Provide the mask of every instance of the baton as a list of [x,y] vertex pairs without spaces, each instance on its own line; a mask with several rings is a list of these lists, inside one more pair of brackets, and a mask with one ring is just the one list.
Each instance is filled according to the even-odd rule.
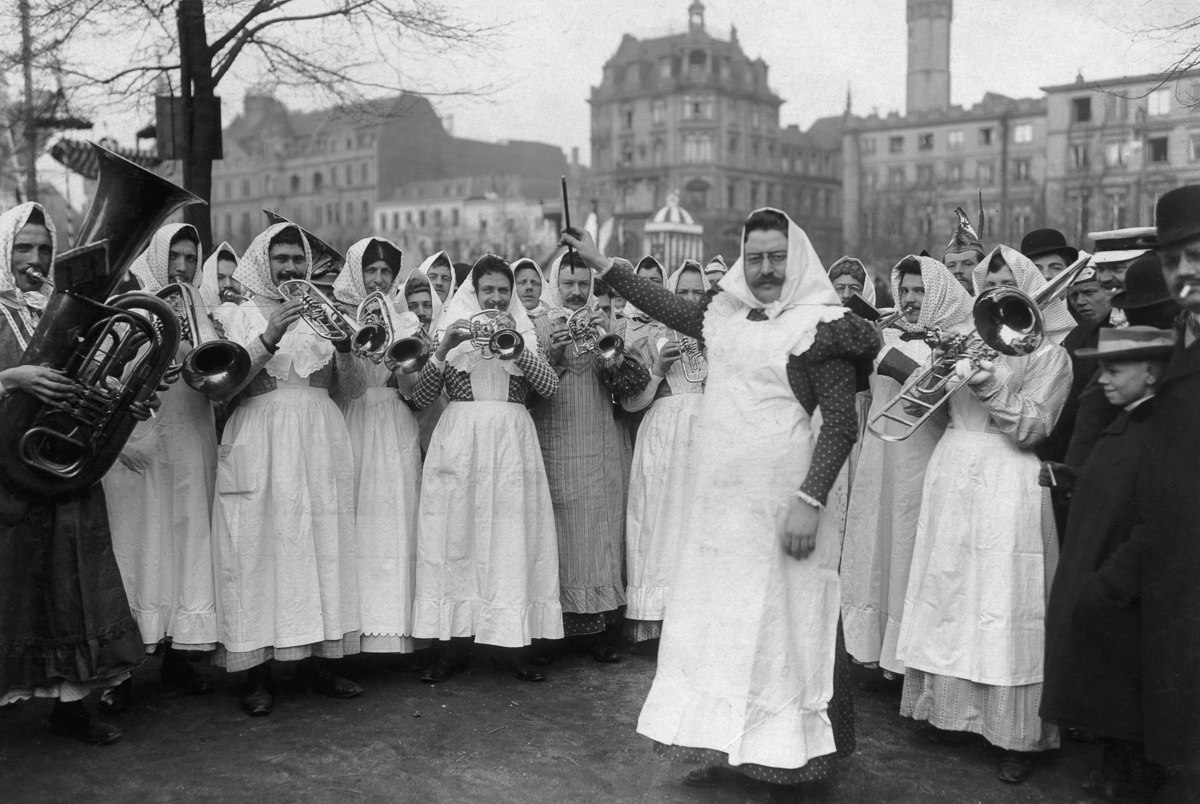
[[[566,175],[561,177],[561,186],[563,210],[563,232],[570,232],[571,228],[569,212],[569,205]],[[574,249],[568,245],[567,250],[568,254],[574,253]]]

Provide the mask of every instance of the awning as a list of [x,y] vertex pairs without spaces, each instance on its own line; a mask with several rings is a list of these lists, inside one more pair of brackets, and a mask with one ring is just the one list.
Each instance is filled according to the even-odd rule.
[[[95,179],[98,174],[98,163],[94,153],[87,141],[68,139],[64,138],[55,143],[49,151],[52,157],[70,170],[86,178]],[[145,151],[123,148],[110,142],[103,145],[120,156],[140,166],[150,170],[163,163],[155,151]]]

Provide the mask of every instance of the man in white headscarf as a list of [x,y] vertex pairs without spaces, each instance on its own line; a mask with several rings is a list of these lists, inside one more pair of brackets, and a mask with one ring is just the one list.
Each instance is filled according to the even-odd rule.
[[[432,288],[427,276],[419,269],[410,273],[401,284],[397,301],[400,306],[405,307],[419,319],[426,335],[432,340],[436,334],[436,328],[441,318],[443,308],[443,304],[439,296]],[[422,456],[427,454],[433,433],[439,420],[447,405],[448,401],[443,393],[437,397],[426,407],[416,411],[419,428],[419,437]]]
[[[508,665],[519,680],[535,682],[546,678],[524,662],[523,652],[533,639],[562,639],[563,630],[558,581],[558,556],[550,491],[534,425],[525,404],[533,390],[543,399],[555,396],[559,380],[542,355],[524,305],[513,297],[513,272],[501,257],[486,255],[480,258],[446,309],[438,328],[438,349],[422,371],[412,398],[418,408],[429,404],[445,390],[451,400],[434,433],[425,464],[420,509],[413,636],[439,640],[444,646],[422,680],[431,683],[446,681],[463,663],[466,639],[505,649]],[[484,352],[471,333],[490,313],[495,329],[514,331],[522,344],[515,359]]]
[[237,305],[247,301],[246,289],[233,278],[239,259],[236,252],[229,243],[222,241],[204,262],[199,286],[202,298],[206,306],[212,311],[223,304]]
[[[421,469],[419,427],[415,414],[397,392],[397,383],[404,383],[404,390],[411,390],[414,376],[391,372],[385,364],[364,363],[367,388],[359,399],[338,399],[344,411],[355,458],[358,591],[363,652],[410,653],[416,648],[412,637],[412,607],[416,553],[416,531]],[[396,310],[396,295],[402,283],[402,252],[395,244],[381,237],[368,237],[353,244],[346,253],[346,261],[333,286],[335,298],[355,311],[370,293],[382,293],[392,308],[393,340],[413,336],[422,325],[415,314]]]
[[[864,682],[867,691],[899,690],[905,667],[895,654],[921,504],[921,494],[928,460],[944,428],[944,421],[930,422],[903,441],[889,443],[867,429],[853,476],[841,566],[843,620],[848,654],[859,663],[883,668],[885,679]],[[864,420],[888,406],[901,390],[899,378],[886,367],[893,363],[913,372],[930,357],[931,349],[919,335],[931,327],[958,333],[972,329],[972,299],[945,266],[933,258],[909,255],[891,269],[893,296],[906,315],[882,331],[883,345],[871,381],[871,407]],[[880,418],[878,425],[886,433],[897,434],[897,425]]]
[[362,396],[366,386],[362,363],[350,354],[350,340],[334,343],[319,336],[301,316],[301,301],[285,299],[277,286],[285,280],[307,278],[313,265],[309,243],[294,223],[272,224],[249,245],[234,277],[255,295],[253,303],[217,310],[228,336],[250,352],[251,370],[246,384],[236,391],[241,402],[227,423],[219,450],[213,539],[218,588],[217,606],[220,649],[214,661],[230,671],[248,670],[248,689],[240,702],[249,715],[268,715],[272,708],[270,661],[309,660],[302,666],[316,690],[331,697],[350,698],[362,693],[361,686],[333,674],[321,659],[337,658],[360,651],[354,492],[354,453],[343,415],[329,395],[337,393],[350,400]]
[[622,337],[625,333],[623,321],[613,322],[594,305],[592,272],[570,251],[553,263],[543,296],[551,312],[535,321],[542,343],[548,344],[549,362],[559,376],[559,390],[551,399],[538,399],[532,408],[551,490],[559,548],[561,592],[565,635],[581,637],[595,660],[606,663],[620,660],[606,636],[607,628],[620,622],[619,608],[626,602],[622,575],[626,497],[631,454],[628,432],[614,418],[613,401],[640,393],[649,380],[648,370],[625,348],[611,360],[592,351],[580,352],[566,331],[564,321],[581,309],[593,331],[612,330]]
[[[821,510],[856,437],[854,403],[856,363],[871,359],[879,347],[874,328],[843,308],[806,234],[780,210],[760,209],[749,215],[744,228],[742,257],[699,305],[633,276],[629,266],[605,258],[588,239],[566,234],[563,239],[635,305],[682,334],[704,339],[709,367],[696,436],[696,487],[667,605],[656,676],[637,727],[670,756],[705,763],[685,780],[699,787],[718,783],[721,765],[763,781],[792,784],[829,777],[835,769],[834,755],[854,750],[848,671],[839,640],[838,537],[823,521]],[[820,407],[820,432],[812,418]]]
[[428,279],[431,286],[443,305],[447,304],[454,294],[457,288],[456,277],[453,263],[445,251],[439,251],[425,259],[418,267],[418,271]]
[[[130,610],[112,547],[102,485],[97,484],[62,499],[30,501],[0,485],[0,666],[0,705],[32,697],[51,698],[56,702],[49,722],[54,732],[90,743],[107,744],[121,738],[119,729],[92,716],[82,701],[93,690],[109,688],[124,681],[143,659],[141,636]],[[42,207],[36,203],[25,203],[0,214],[0,399],[26,393],[51,406],[72,399],[73,383],[58,369],[21,362],[47,301],[40,291],[55,262],[55,228]]]
[[543,315],[548,311],[542,297],[545,284],[545,276],[537,262],[529,258],[520,258],[512,263],[511,267],[514,274],[515,293],[525,308],[530,319],[535,319]]
[[[210,651],[216,648],[217,634],[211,536],[211,512],[215,481],[217,442],[211,399],[180,380],[160,394],[163,403],[155,418],[139,424],[104,481],[114,548],[147,654],[165,643],[160,677],[165,684],[195,695],[210,691],[212,682],[196,672],[188,660],[188,651]],[[201,256],[198,233],[191,225],[174,223],[162,226],[130,268],[144,293],[154,295],[176,282],[199,290]],[[129,682],[105,692],[100,701],[108,711],[119,712],[129,707]],[[182,340],[174,360],[181,364],[194,345]],[[207,308],[200,304],[196,315],[207,316]]]
[[[1043,675],[1045,601],[1058,543],[1042,512],[1042,494],[1038,484],[1039,462],[1033,450],[1050,432],[1064,404],[1072,379],[1069,357],[1059,343],[1075,323],[1061,299],[1044,307],[1045,337],[1036,351],[1021,357],[1000,356],[980,363],[975,373],[966,360],[958,361],[956,381],[967,384],[948,401],[949,425],[928,460],[914,550],[896,654],[906,667],[901,714],[931,723],[930,739],[947,744],[961,738],[945,732],[975,732],[1003,750],[998,777],[1008,783],[1022,783],[1032,771],[1033,753],[1058,747],[1058,731],[1038,717]],[[998,246],[973,269],[976,295],[993,287],[1014,286],[1033,297],[1047,282],[1031,260],[1008,246]]]

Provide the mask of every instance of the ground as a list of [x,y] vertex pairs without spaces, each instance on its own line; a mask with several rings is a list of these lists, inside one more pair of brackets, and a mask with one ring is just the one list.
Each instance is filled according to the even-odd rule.
[[[344,673],[368,688],[362,698],[346,701],[318,697],[293,682],[283,681],[272,716],[252,719],[240,713],[235,696],[237,676],[219,675],[220,688],[207,696],[185,696],[158,684],[156,656],[137,673],[135,706],[114,719],[125,732],[119,744],[91,747],[51,735],[45,723],[51,704],[29,700],[0,713],[0,797],[5,801],[221,801],[590,802],[684,802],[736,804],[760,792],[735,778],[719,789],[695,790],[679,783],[687,767],[662,760],[635,730],[637,715],[653,677],[654,663],[646,657],[627,655],[619,665],[601,665],[584,656],[565,658],[548,668],[550,679],[542,684],[523,683],[479,660],[473,670],[437,686],[423,685],[405,657],[361,656],[343,662]],[[798,802],[1071,802],[1082,793],[1079,785],[1099,753],[1095,746],[1070,743],[1043,759],[1028,782],[1014,787],[995,780],[998,751],[979,740],[954,749],[932,745],[917,734],[918,725],[897,715],[898,694],[864,693],[856,689],[869,671],[855,669],[858,749],[830,784],[803,789]]]

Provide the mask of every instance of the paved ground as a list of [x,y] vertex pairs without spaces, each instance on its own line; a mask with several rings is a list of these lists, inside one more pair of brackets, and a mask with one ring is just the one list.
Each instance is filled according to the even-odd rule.
[[[438,687],[425,686],[400,657],[374,656],[349,659],[345,671],[368,688],[364,697],[350,701],[329,700],[286,683],[271,717],[252,720],[239,712],[231,679],[221,676],[221,689],[206,697],[190,697],[166,691],[157,682],[157,658],[138,673],[136,706],[119,718],[125,738],[113,746],[94,748],[52,736],[44,725],[51,704],[34,700],[0,712],[0,799],[4,801],[197,801],[614,802],[691,802],[725,804],[747,801],[758,789],[735,780],[715,790],[692,790],[678,782],[686,767],[659,760],[648,742],[634,733],[637,713],[654,674],[651,660],[629,655],[619,665],[600,665],[583,656],[553,664],[546,684],[522,683],[484,663]],[[1071,744],[1047,758],[1025,785],[1009,786],[995,780],[996,750],[981,742],[958,748],[933,747],[916,735],[916,725],[897,716],[894,696],[856,692],[858,752],[844,763],[835,782],[805,789],[797,800],[824,802],[1071,802],[1081,793],[1079,785],[1097,754],[1095,747]]]

